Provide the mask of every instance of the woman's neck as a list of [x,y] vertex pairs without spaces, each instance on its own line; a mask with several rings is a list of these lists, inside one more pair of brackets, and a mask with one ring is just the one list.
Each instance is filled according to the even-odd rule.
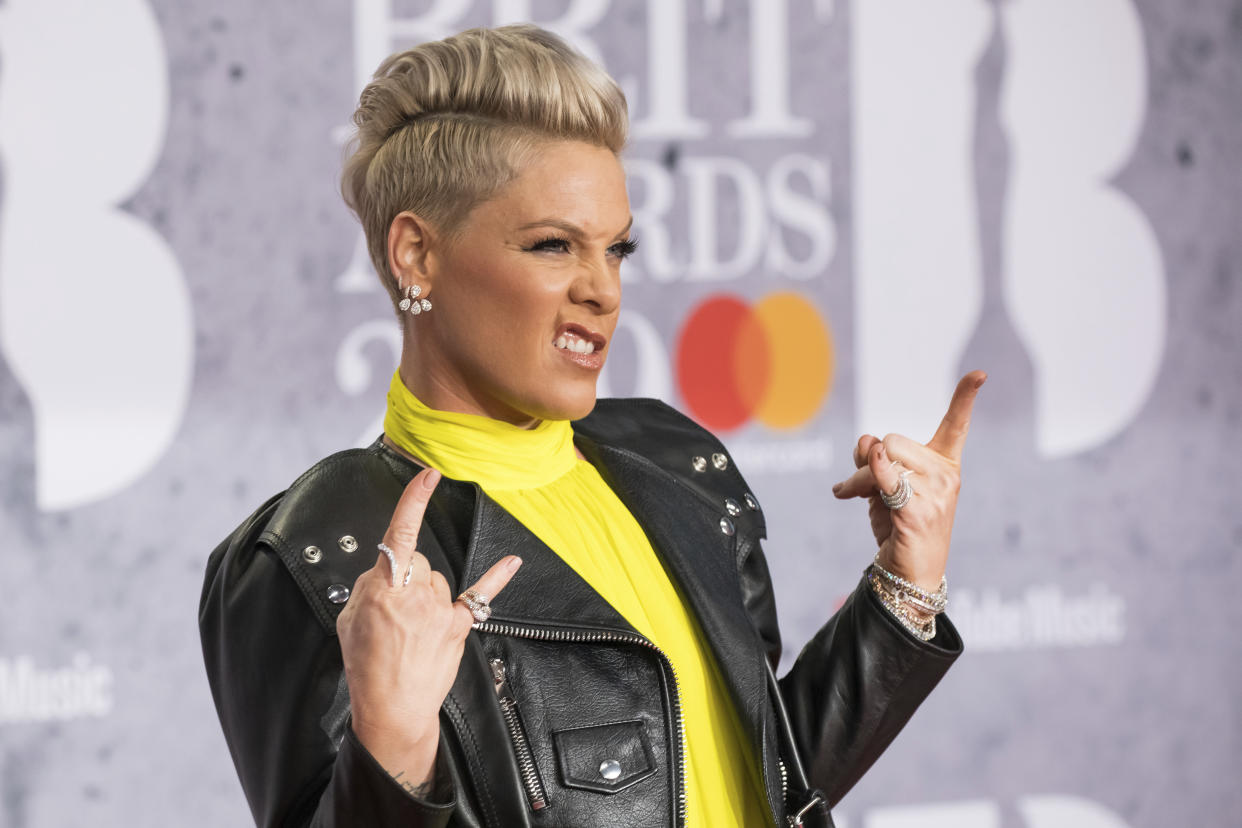
[[408,371],[404,358],[398,372],[402,383],[418,399],[430,408],[442,411],[483,416],[527,430],[536,428],[542,420],[494,399],[488,399],[461,388],[441,377],[427,371]]
[[585,459],[574,444],[572,425],[567,420],[543,420],[529,429],[479,414],[435,409],[418,398],[405,384],[399,373],[394,373],[390,386],[384,424],[384,443],[414,461],[437,469],[447,477],[478,482],[490,490],[536,488],[559,478],[570,471],[578,459]]

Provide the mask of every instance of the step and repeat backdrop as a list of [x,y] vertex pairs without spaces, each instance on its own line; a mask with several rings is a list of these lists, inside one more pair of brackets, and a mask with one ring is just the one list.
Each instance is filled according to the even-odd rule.
[[1139,828],[1242,825],[1242,511],[1234,480],[1242,461],[1242,2],[1218,0],[328,0],[275,4],[230,0],[0,0],[0,826],[243,825],[250,819],[211,705],[197,641],[196,610],[205,558],[221,536],[319,457],[375,438],[399,342],[395,320],[336,187],[347,120],[367,76],[388,52],[472,26],[531,20],[561,33],[608,68],[628,92],[634,127],[626,158],[639,252],[625,267],[625,306],[602,391],[663,398],[722,435],[766,510],[787,665],[858,580],[873,551],[864,504],[834,502],[828,486],[850,473],[852,443],[862,431],[930,437],[962,372],[987,369],[968,448],[948,581],[967,652],[881,761],[835,810],[846,828]]

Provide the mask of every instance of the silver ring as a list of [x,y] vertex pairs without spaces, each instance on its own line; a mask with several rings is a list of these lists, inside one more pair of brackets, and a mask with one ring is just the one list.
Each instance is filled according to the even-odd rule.
[[[396,587],[398,582],[398,566],[395,554],[385,543],[382,542],[377,545],[378,550],[387,556],[391,568],[390,586]],[[406,580],[407,584],[409,576],[407,572]]]
[[459,595],[457,600],[465,605],[470,611],[475,623],[485,623],[492,615],[492,610],[487,596],[471,588]]
[[912,471],[906,470],[899,475],[899,482],[896,490],[891,494],[886,493],[881,489],[879,494],[882,501],[890,510],[896,511],[906,507],[914,492],[908,478]]

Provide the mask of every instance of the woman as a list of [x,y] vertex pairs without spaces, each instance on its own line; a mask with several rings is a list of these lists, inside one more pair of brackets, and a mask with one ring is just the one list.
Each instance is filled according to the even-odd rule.
[[532,26],[470,31],[390,57],[359,99],[356,146],[343,171],[343,193],[363,224],[374,265],[399,311],[405,347],[390,389],[384,435],[373,446],[328,457],[254,514],[211,555],[200,612],[205,657],[222,725],[255,819],[260,825],[597,826],[832,824],[827,811],[876,759],[960,652],[958,635],[940,613],[961,450],[980,373],[963,379],[941,430],[927,446],[899,436],[859,439],[855,475],[833,489],[838,498],[869,497],[879,553],[860,585],[779,682],[772,672],[781,652],[774,602],[762,549],[764,514],[714,436],[656,400],[595,400],[596,383],[617,322],[621,261],[635,248],[620,154],[626,135],[625,100],[613,80],[555,36]]

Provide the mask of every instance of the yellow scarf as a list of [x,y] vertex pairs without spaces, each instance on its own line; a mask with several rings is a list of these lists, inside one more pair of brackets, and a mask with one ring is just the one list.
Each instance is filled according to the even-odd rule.
[[712,655],[691,612],[682,601],[640,525],[591,464],[576,457],[570,421],[543,421],[529,430],[483,416],[433,410],[417,399],[395,373],[390,387],[384,426],[387,436],[403,449],[453,479],[474,482],[539,538],[611,604],[632,626],[666,653],[678,674],[686,742],[687,826],[757,826],[770,824],[760,769]]

